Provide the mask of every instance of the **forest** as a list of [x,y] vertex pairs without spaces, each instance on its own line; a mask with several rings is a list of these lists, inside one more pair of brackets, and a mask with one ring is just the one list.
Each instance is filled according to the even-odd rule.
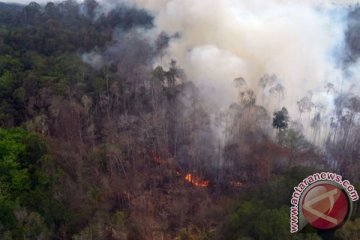
[[[360,208],[355,204],[352,218],[341,228],[325,234],[309,227],[297,234],[289,234],[289,212],[291,195],[294,187],[305,177],[315,172],[332,171],[342,175],[360,189],[360,93],[349,92],[330,82],[324,82],[323,87],[334,100],[334,108],[329,123],[324,120],[325,106],[314,101],[311,92],[296,101],[298,115],[291,114],[282,98],[286,90],[275,73],[265,72],[256,80],[258,89],[251,88],[246,78],[240,77],[231,80],[237,96],[227,108],[215,114],[210,111],[200,85],[191,79],[176,58],[161,65],[154,59],[162,59],[172,41],[181,38],[181,34],[158,33],[152,42],[144,37],[143,33],[156,27],[155,14],[131,5],[121,4],[102,12],[101,4],[93,0],[81,2],[68,0],[61,2],[41,4],[33,2],[25,5],[0,2],[0,239],[117,240],[271,240],[285,239],[331,240],[360,239]],[[360,8],[354,7],[348,10],[348,26],[345,38],[347,53],[341,60],[342,67],[355,63],[360,55]],[[274,108],[265,107],[268,98],[273,98]]]

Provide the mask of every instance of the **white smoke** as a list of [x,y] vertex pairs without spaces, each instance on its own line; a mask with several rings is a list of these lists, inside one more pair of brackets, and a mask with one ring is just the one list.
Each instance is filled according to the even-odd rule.
[[[196,83],[214,112],[224,109],[237,100],[237,92],[233,80],[238,77],[245,78],[248,87],[254,90],[257,96],[257,104],[261,104],[261,97],[265,97],[266,106],[270,112],[274,111],[283,106],[287,107],[293,120],[297,120],[299,116],[297,101],[311,93],[311,100],[316,103],[320,103],[326,106],[326,111],[323,116],[329,116],[333,109],[333,97],[324,86],[328,83],[332,83],[337,89],[343,88],[345,83],[348,87],[354,81],[345,75],[341,63],[344,52],[344,41],[347,24],[346,20],[348,9],[346,5],[355,2],[346,0],[330,1],[318,0],[313,1],[307,0],[259,0],[245,1],[223,0],[204,0],[200,1],[180,0],[136,0],[120,2],[146,10],[154,15],[155,29],[151,30],[154,36],[162,32],[180,36],[171,39],[165,55],[155,65],[166,65],[171,59],[175,59],[180,67],[184,69],[188,78]],[[265,93],[259,85],[259,79],[265,74],[276,74],[278,83],[285,87],[284,97],[279,100],[275,94],[270,94],[267,87]],[[116,1],[103,1],[107,8],[120,3]],[[354,67],[350,71],[355,74],[358,68]]]
[[[320,103],[326,106],[325,116],[332,112],[334,96],[330,95],[325,87],[326,83],[332,83],[338,92],[350,88],[354,91],[358,90],[359,86],[354,86],[359,68],[359,64],[352,65],[345,74],[340,62],[344,52],[344,39],[347,25],[346,21],[347,5],[358,2],[350,0],[255,0],[247,1],[225,0],[102,0],[101,11],[106,13],[116,6],[123,5],[145,9],[154,15],[155,29],[145,34],[156,36],[161,32],[165,32],[172,36],[178,34],[179,38],[172,38],[166,53],[156,64],[166,65],[171,59],[175,59],[180,67],[184,69],[189,79],[195,82],[211,107],[212,113],[226,108],[237,99],[237,91],[234,86],[233,80],[238,77],[244,78],[247,82],[248,87],[253,89],[257,96],[257,103],[261,104],[261,100],[265,95],[265,106],[271,112],[283,106],[287,107],[293,120],[298,118],[297,102],[311,91],[311,100],[316,103]],[[263,93],[257,82],[265,74],[276,74],[277,82],[284,86],[285,91],[284,98],[276,99],[277,95],[268,93],[269,87]],[[101,58],[92,53],[84,56],[84,60],[93,65],[99,65]],[[21,0],[4,0],[12,2]]]
[[329,100],[321,96],[324,90],[325,81],[335,83],[342,78],[342,72],[337,65],[335,51],[343,46],[345,27],[343,19],[343,11],[334,9],[331,5],[325,5],[320,9],[309,4],[299,3],[283,3],[283,1],[253,1],[245,3],[238,1],[192,1],[172,0],[160,5],[155,20],[155,25],[159,31],[164,31],[170,34],[179,33],[181,37],[172,41],[168,49],[168,59],[163,58],[163,62],[169,62],[171,58],[176,59],[185,70],[189,78],[198,83],[204,93],[225,107],[236,100],[236,91],[233,84],[233,78],[242,76],[253,89],[257,90],[259,97],[258,81],[264,73],[275,74],[281,79],[286,91],[285,100],[283,104],[290,108],[292,115],[297,114],[294,104],[309,91],[316,93],[314,97],[324,101]]
[[[266,102],[275,103],[274,96],[268,93],[262,93],[258,85],[258,81],[265,73],[276,74],[281,83],[285,88],[285,95],[280,105],[288,108],[291,116],[296,119],[299,114],[297,110],[296,102],[306,95],[310,90],[313,94],[312,101],[322,102],[330,112],[332,108],[332,97],[327,94],[324,86],[328,81],[338,87],[345,82],[342,69],[338,62],[344,43],[344,34],[346,30],[346,5],[357,1],[343,0],[326,1],[322,0],[259,0],[245,1],[223,0],[204,0],[198,1],[179,0],[101,0],[101,6],[105,12],[118,5],[126,4],[147,10],[155,16],[155,28],[152,33],[166,32],[170,35],[178,33],[181,37],[172,39],[165,55],[156,64],[166,65],[174,58],[185,71],[189,79],[196,83],[215,109],[226,108],[236,100],[236,90],[233,83],[234,78],[242,76],[247,82],[248,86],[257,93],[258,104],[262,95],[267,96]],[[272,104],[269,110],[273,111],[276,104]],[[98,58],[87,58],[88,62],[92,59],[98,61]],[[356,68],[350,70],[356,73]]]
[[[223,0],[200,1],[180,0],[136,0],[120,2],[146,10],[154,15],[155,30],[150,30],[156,35],[163,32],[173,35],[178,34],[179,38],[172,38],[166,53],[155,65],[166,65],[171,59],[175,59],[180,67],[184,69],[189,79],[195,82],[211,107],[210,112],[215,113],[224,109],[237,100],[237,90],[234,85],[234,78],[241,77],[245,79],[248,87],[254,90],[257,96],[257,104],[264,102],[270,113],[284,106],[288,109],[292,120],[297,120],[300,114],[296,103],[311,92],[311,99],[314,103],[326,106],[326,111],[322,113],[322,122],[325,128],[329,123],[328,119],[333,110],[333,97],[324,86],[329,82],[339,89],[351,85],[352,80],[345,76],[341,63],[344,52],[344,41],[347,24],[346,19],[348,10],[347,5],[355,2],[343,0],[334,1],[286,0],[261,0],[245,1]],[[268,92],[269,88],[265,88],[265,93],[259,85],[259,79],[265,74],[276,74],[278,83],[285,87],[284,97],[279,100],[277,96]],[[309,125],[311,116],[307,114],[306,118],[302,118],[303,125]],[[119,3],[115,1],[105,1],[108,8]],[[352,74],[357,71],[351,69]]]

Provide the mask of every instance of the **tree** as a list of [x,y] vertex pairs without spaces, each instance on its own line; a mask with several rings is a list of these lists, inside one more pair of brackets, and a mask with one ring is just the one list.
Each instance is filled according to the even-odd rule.
[[28,23],[32,24],[36,23],[39,19],[39,17],[41,13],[41,7],[38,3],[34,2],[30,2],[29,5],[26,6],[24,10],[25,16],[26,19]]
[[288,126],[289,118],[287,109],[284,106],[281,110],[274,113],[273,121],[272,126],[278,130],[278,138],[280,144],[283,136],[284,131],[288,128]]
[[303,97],[301,100],[300,100],[297,102],[298,108],[300,114],[299,116],[299,120],[300,120],[303,113],[306,112],[310,112],[312,108],[315,105],[312,102],[310,97],[308,96]]
[[327,82],[325,85],[326,92],[329,94],[332,92],[332,93],[336,93],[336,90],[334,84],[330,82]]
[[294,129],[288,129],[286,132],[285,142],[284,144],[289,150],[289,163],[290,167],[294,166],[294,162],[296,159],[297,154],[301,151],[305,149],[310,145],[306,140],[302,133],[298,130]]
[[247,107],[252,106],[254,106],[256,102],[256,96],[253,90],[249,89],[245,91],[240,93],[240,103]]
[[94,17],[95,17],[96,11],[99,6],[99,3],[94,0],[85,0],[84,3],[86,13],[87,17],[89,17],[91,21]]
[[262,89],[262,103],[264,106],[265,93],[265,89],[274,84],[277,80],[277,76],[273,74],[274,75],[269,76],[268,74],[263,74],[265,75],[261,77],[259,81],[259,84]]
[[176,83],[176,79],[179,78],[182,80],[183,80],[184,76],[184,74],[182,70],[176,66],[176,62],[175,60],[171,60],[170,64],[170,68],[169,69],[165,74],[167,81],[167,86],[169,87],[170,91],[173,91],[175,87]]
[[238,101],[241,102],[242,96],[243,96],[246,89],[246,84],[247,86],[246,80],[242,77],[238,77],[233,80],[236,88],[238,89]]
[[[41,234],[41,232],[47,235],[47,229],[46,224],[50,224],[57,220],[55,211],[62,211],[61,209],[55,210],[58,206],[52,197],[52,180],[47,169],[51,163],[47,151],[47,147],[39,136],[30,133],[19,128],[13,129],[0,129],[0,186],[1,190],[0,195],[0,221],[2,228],[0,231],[0,237],[6,231],[10,231],[15,239],[26,239],[24,234]],[[34,227],[38,224],[44,229],[39,232],[35,233],[35,229],[29,230],[25,230],[30,223],[25,223],[25,221],[31,221]],[[42,222],[46,219],[46,223]]]
[[273,124],[272,124],[274,128],[277,128],[279,130],[285,130],[288,126],[288,124],[289,118],[287,109],[284,106],[281,110],[274,113]]
[[235,240],[240,239],[246,239],[246,237],[250,239],[270,240],[285,239],[291,239],[291,237],[288,228],[289,217],[288,208],[284,206],[278,209],[273,209],[265,207],[263,203],[255,200],[253,201],[244,201],[229,215],[227,221],[224,223],[221,236],[219,239]]
[[278,107],[277,105],[278,109],[280,106],[280,102],[281,100],[284,96],[285,91],[285,87],[280,83],[277,83],[275,86],[269,89],[269,92],[273,94],[277,94],[278,100]]

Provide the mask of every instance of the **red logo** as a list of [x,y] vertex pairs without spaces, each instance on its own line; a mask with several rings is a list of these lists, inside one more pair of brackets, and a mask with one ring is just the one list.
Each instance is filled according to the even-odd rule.
[[302,204],[303,215],[309,224],[318,229],[326,230],[330,229],[335,228],[343,224],[347,217],[349,213],[350,209],[350,205],[349,200],[347,194],[343,190],[339,188],[334,185],[326,183],[322,183],[312,187],[307,192],[303,199]]

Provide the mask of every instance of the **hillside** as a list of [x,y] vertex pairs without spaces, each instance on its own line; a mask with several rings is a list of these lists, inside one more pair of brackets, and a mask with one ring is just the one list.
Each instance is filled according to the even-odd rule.
[[[177,240],[294,239],[355,239],[360,233],[360,211],[356,204],[350,224],[331,233],[330,237],[312,229],[293,235],[289,231],[289,206],[293,189],[303,178],[316,171],[335,171],[349,179],[359,188],[360,125],[357,117],[360,112],[360,95],[344,91],[334,94],[335,107],[332,125],[326,128],[321,107],[305,96],[297,102],[299,116],[290,115],[282,98],[284,88],[279,82],[279,77],[265,72],[256,84],[263,92],[245,86],[248,82],[242,78],[235,78],[233,87],[237,97],[227,108],[215,113],[203,92],[205,87],[194,80],[177,60],[163,61],[167,49],[182,38],[182,34],[153,31],[159,23],[154,12],[121,3],[109,9],[93,0],[87,0],[82,3],[67,1],[42,5],[33,2],[27,5],[0,3],[0,239],[62,239]],[[347,55],[342,57],[340,65],[346,66],[356,61],[359,55],[358,43],[360,38],[359,9],[351,9],[346,42]],[[265,105],[270,101],[276,108],[276,112]],[[333,86],[327,85],[330,93]],[[308,118],[310,123],[302,125]]]

